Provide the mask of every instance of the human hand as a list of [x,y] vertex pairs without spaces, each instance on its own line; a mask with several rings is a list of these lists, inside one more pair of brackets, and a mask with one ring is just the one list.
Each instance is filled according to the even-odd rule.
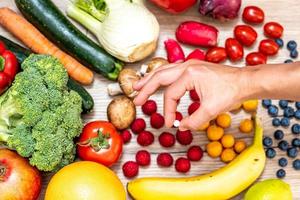
[[167,127],[172,127],[175,119],[175,113],[177,108],[178,100],[188,91],[195,89],[200,98],[201,107],[191,115],[185,118],[181,121],[179,129],[184,130],[188,129],[193,130],[197,130],[202,125],[216,117],[220,113],[228,111],[243,100],[243,90],[245,84],[243,79],[240,75],[241,69],[237,68],[195,60],[191,60],[184,63],[167,65],[158,69],[142,79],[133,86],[135,90],[139,91],[138,96],[134,99],[134,103],[139,106],[144,104],[146,101],[159,87],[164,86],[166,87],[164,94],[164,109],[165,123]]

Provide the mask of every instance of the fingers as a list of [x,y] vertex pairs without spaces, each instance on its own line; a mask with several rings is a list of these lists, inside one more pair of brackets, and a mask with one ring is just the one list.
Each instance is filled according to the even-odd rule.
[[181,77],[181,79],[177,81],[172,84],[165,90],[164,97],[164,109],[165,123],[166,127],[172,127],[175,120],[176,112],[179,98],[180,99],[186,93],[186,89],[185,84],[186,86],[186,81],[184,77]]

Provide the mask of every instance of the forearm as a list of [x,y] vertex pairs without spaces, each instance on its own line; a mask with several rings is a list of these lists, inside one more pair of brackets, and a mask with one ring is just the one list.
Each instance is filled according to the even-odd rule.
[[300,62],[295,62],[297,63],[287,64],[261,65],[262,66],[251,66],[243,68],[240,72],[241,90],[241,100],[250,99],[285,99],[289,100],[300,101]]

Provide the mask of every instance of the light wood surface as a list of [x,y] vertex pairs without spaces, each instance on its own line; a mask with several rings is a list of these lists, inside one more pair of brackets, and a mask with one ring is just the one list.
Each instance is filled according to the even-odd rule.
[[[159,152],[171,152],[175,159],[180,156],[184,156],[188,147],[176,144],[172,149],[163,149],[158,143],[158,135],[164,131],[169,131],[175,133],[176,129],[168,129],[154,130],[149,127],[149,118],[143,115],[140,108],[137,108],[137,116],[145,118],[147,122],[147,129],[151,131],[155,134],[155,144],[145,148],[151,152],[152,156],[152,162],[151,166],[144,168],[140,168],[139,177],[150,176],[189,176],[207,173],[224,165],[217,159],[212,159],[205,154],[203,159],[199,162],[192,163],[191,171],[185,175],[179,174],[175,172],[174,166],[166,169],[159,168],[156,163],[156,157]],[[165,56],[165,51],[163,45],[163,41],[168,38],[174,38],[174,32],[179,23],[188,20],[194,20],[212,24],[216,26],[220,31],[219,44],[224,45],[225,39],[232,36],[232,31],[235,25],[243,22],[239,19],[225,23],[221,23],[199,15],[196,7],[183,14],[177,16],[168,14],[147,2],[146,6],[156,15],[161,26],[161,31],[159,47],[154,55]],[[243,7],[251,4],[255,4],[263,8],[266,14],[266,21],[277,21],[284,25],[285,29],[284,38],[285,42],[291,39],[297,40],[300,45],[300,28],[300,5],[298,1],[292,0],[261,0],[257,1],[247,0],[243,0]],[[87,88],[92,95],[95,101],[95,107],[94,112],[88,115],[84,116],[86,122],[94,120],[106,120],[106,108],[112,98],[107,95],[106,88],[109,81],[96,74],[96,79],[92,86]],[[136,137],[133,136],[132,141],[124,147],[123,155],[119,162],[112,167],[124,184],[125,187],[128,180],[122,175],[122,164],[129,160],[134,160],[136,152],[142,148],[136,143]],[[293,199],[300,199],[300,171],[295,171],[292,167],[292,159],[289,159],[288,167],[286,167],[287,175],[284,180],[291,185],[294,197]],[[252,134],[241,134],[238,130],[238,125],[240,120],[251,116],[242,111],[233,115],[233,122],[231,127],[225,132],[234,134],[238,138],[244,138],[250,145],[252,138]],[[278,162],[279,157],[287,156],[276,147],[277,155],[273,160],[268,159],[265,170],[260,180],[276,177],[275,173],[279,169]],[[267,114],[265,110],[260,107],[258,113],[263,120],[266,135],[272,136],[275,129],[271,124],[271,119]],[[204,148],[207,143],[207,139],[204,133],[194,133],[194,139],[193,144],[200,145]],[[288,51],[284,48],[279,55],[269,60],[270,63],[279,63],[288,58]],[[187,108],[190,103],[189,97],[185,96],[180,102],[179,111],[186,115]],[[159,112],[162,112],[163,105],[162,90],[153,95],[151,98],[156,100],[159,108]],[[16,10],[13,0],[0,0],[0,7],[7,6]],[[51,175],[44,175],[43,184],[43,190],[39,199],[43,199],[44,193]],[[70,2],[66,0],[53,0],[63,11]],[[285,128],[285,139],[291,141],[294,136],[291,133],[290,128]],[[0,34],[18,42],[18,41],[0,27]],[[262,33],[262,26],[255,27],[259,33],[260,39],[264,37]],[[194,47],[183,46],[187,55]],[[135,63],[126,67],[132,67],[139,68],[142,63]],[[94,39],[88,31],[78,26],[82,31]],[[245,50],[248,52],[257,49],[258,41],[254,48]],[[237,66],[244,66],[243,62],[234,64]],[[242,199],[242,194],[233,199]],[[276,140],[274,146],[278,146]],[[230,179],[227,183],[230,184]]]

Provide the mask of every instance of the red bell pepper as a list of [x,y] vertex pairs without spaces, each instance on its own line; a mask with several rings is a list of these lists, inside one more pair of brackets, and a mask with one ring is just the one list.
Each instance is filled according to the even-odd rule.
[[11,84],[15,77],[18,70],[18,62],[16,56],[10,51],[6,50],[5,44],[0,41],[0,94],[2,94]]
[[197,1],[198,0],[151,0],[152,2],[166,11],[175,14],[180,13],[186,10],[194,5]]

